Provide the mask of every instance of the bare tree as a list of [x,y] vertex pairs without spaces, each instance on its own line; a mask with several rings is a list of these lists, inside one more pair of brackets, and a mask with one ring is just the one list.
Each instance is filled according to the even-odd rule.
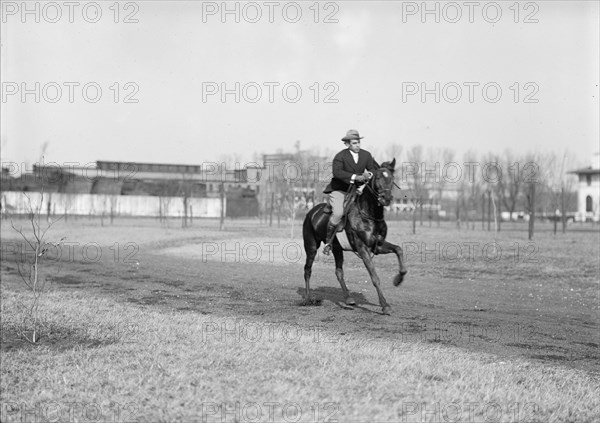
[[[427,169],[435,171],[435,179],[432,184],[433,189],[435,193],[436,201],[439,207],[436,213],[438,226],[440,225],[439,212],[441,209],[444,193],[448,187],[449,182],[459,178],[458,170],[455,170],[456,175],[452,174],[452,169],[457,169],[459,167],[454,165],[454,157],[455,153],[452,149],[446,148],[438,148],[434,149],[430,149],[428,155],[431,161]],[[431,201],[431,206],[433,206],[434,200],[433,195]],[[430,213],[433,213],[433,208],[430,208]]]
[[421,225],[422,223],[422,207],[424,199],[427,198],[427,192],[423,178],[423,170],[422,166],[423,162],[423,148],[419,145],[415,145],[410,148],[407,153],[407,163],[403,164],[402,174],[403,182],[407,183],[412,193],[412,202],[414,207],[413,214],[413,234],[416,234],[416,222],[417,208],[419,208],[421,216]]
[[291,221],[291,227],[290,238],[293,238],[294,234],[294,230],[296,214],[297,210],[297,205],[295,187],[295,183],[292,182],[290,188],[285,195],[284,199],[289,209]]
[[551,213],[553,215],[554,227],[554,234],[556,234],[558,221],[560,217],[562,228],[562,232],[566,233],[566,225],[568,197],[573,188],[575,181],[575,176],[567,173],[567,170],[575,166],[575,157],[571,154],[566,149],[560,157],[552,154],[546,164],[552,171],[547,174],[547,182],[550,199],[548,200]]
[[22,338],[31,343],[35,343],[39,341],[40,321],[40,299],[45,291],[46,279],[41,276],[40,267],[43,258],[52,247],[57,248],[64,241],[64,237],[57,243],[48,242],[45,240],[46,234],[55,222],[51,220],[44,229],[40,224],[41,218],[41,211],[43,203],[43,189],[40,198],[39,204],[34,208],[30,197],[24,193],[28,201],[29,212],[27,218],[31,225],[33,233],[33,237],[29,237],[23,233],[23,227],[17,228],[11,218],[11,227],[22,237],[25,242],[25,248],[30,247],[30,254],[21,255],[17,262],[17,269],[21,279],[31,294],[31,299],[28,304],[23,304],[25,311],[21,327],[19,329],[19,334]]
[[162,224],[163,221],[168,225],[169,208],[170,204],[172,198],[178,196],[178,192],[180,191],[180,182],[176,180],[169,180],[161,180],[158,187],[159,203],[159,218]]
[[403,146],[398,143],[393,142],[395,143],[389,143],[386,147],[384,160],[380,160],[380,162],[385,161],[390,161],[395,158],[397,162],[401,162],[402,160]]
[[502,177],[499,182],[498,189],[499,199],[504,207],[509,213],[509,219],[512,221],[514,213],[522,191],[523,178],[522,174],[525,163],[519,163],[509,150],[505,150],[502,160],[499,160],[502,170]]
[[483,180],[481,176],[481,162],[478,160],[476,152],[470,150],[465,153],[464,158],[465,174],[461,181],[462,185],[462,190],[464,198],[463,204],[465,209],[464,215],[467,223],[467,229],[469,226],[469,222],[471,222],[471,228],[475,230],[475,217],[484,191]]
[[179,193],[182,199],[183,205],[182,203],[183,208],[182,225],[185,229],[188,225],[189,200],[192,195],[193,183],[191,175],[184,173],[181,174],[181,179],[179,182]]
[[501,213],[501,198],[503,198],[503,185],[502,180],[505,176],[506,169],[503,169],[501,157],[496,153],[490,153],[484,156],[482,168],[483,188],[485,189],[488,201],[488,227],[489,229],[491,219],[494,221],[494,232],[498,232],[500,229]]
[[545,204],[544,198],[548,198],[548,182],[551,177],[550,174],[556,170],[552,168],[555,162],[555,156],[539,152],[530,152],[525,157],[525,162],[522,167],[522,178],[526,188],[525,193],[525,207],[529,217],[528,234],[529,240],[533,239],[536,211],[543,212]]

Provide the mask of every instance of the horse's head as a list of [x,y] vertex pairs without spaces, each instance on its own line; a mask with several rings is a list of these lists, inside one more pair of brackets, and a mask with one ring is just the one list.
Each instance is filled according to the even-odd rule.
[[373,177],[371,180],[372,188],[376,196],[379,203],[383,206],[389,206],[393,198],[392,191],[394,183],[394,171],[396,161],[395,158],[390,162],[385,162],[381,164],[380,168],[373,172]]

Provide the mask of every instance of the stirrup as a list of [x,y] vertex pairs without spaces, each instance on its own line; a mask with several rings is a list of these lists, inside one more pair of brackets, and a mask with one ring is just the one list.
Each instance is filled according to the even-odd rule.
[[323,249],[323,254],[326,255],[330,255],[332,249],[331,244],[325,244],[324,248]]

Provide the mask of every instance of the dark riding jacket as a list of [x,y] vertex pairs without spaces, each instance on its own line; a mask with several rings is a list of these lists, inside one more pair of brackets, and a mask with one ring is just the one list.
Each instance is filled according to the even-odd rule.
[[332,167],[333,176],[331,181],[327,186],[323,192],[326,193],[330,193],[334,191],[342,191],[347,192],[350,185],[352,176],[355,174],[360,175],[366,170],[372,172],[380,167],[368,151],[360,149],[358,155],[359,155],[358,162],[355,164],[352,154],[348,148],[347,148],[337,153],[333,160]]

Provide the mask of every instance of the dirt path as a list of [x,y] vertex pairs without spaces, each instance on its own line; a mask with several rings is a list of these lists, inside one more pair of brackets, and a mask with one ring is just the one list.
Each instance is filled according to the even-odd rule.
[[[113,296],[119,300],[151,307],[190,311],[224,317],[239,318],[260,322],[297,324],[299,328],[324,331],[330,343],[341,337],[384,338],[401,342],[422,341],[456,346],[469,350],[496,354],[498,361],[515,358],[522,358],[572,367],[600,375],[597,308],[579,305],[579,301],[589,301],[590,285],[588,281],[577,283],[577,277],[565,287],[563,281],[546,280],[540,272],[529,275],[520,268],[503,273],[484,265],[466,269],[460,265],[422,266],[414,262],[405,284],[395,289],[391,283],[395,267],[394,258],[377,259],[384,292],[392,307],[392,316],[382,316],[375,291],[363,266],[350,256],[345,270],[348,286],[358,304],[354,311],[341,308],[342,295],[330,263],[320,262],[313,269],[313,293],[323,300],[321,306],[304,307],[298,306],[304,291],[301,263],[280,265],[276,264],[206,261],[166,253],[166,249],[142,249],[137,257],[140,265],[117,263],[106,257],[95,263],[79,261],[49,269],[55,287],[62,289],[84,289],[92,293]],[[3,274],[15,274],[15,264],[4,261],[2,269]],[[195,246],[188,241],[172,242],[167,247]]]

